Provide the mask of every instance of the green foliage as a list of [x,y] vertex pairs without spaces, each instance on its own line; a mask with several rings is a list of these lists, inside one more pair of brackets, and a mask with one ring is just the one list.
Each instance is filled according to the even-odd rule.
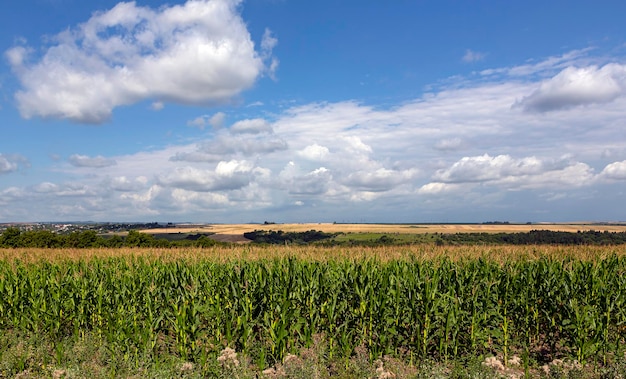
[[626,258],[610,257],[593,263],[567,260],[516,261],[501,265],[483,259],[455,262],[444,259],[437,261],[390,261],[358,260],[321,262],[291,259],[218,263],[211,261],[156,261],[133,258],[96,259],[89,261],[28,264],[0,261],[0,334],[10,331],[43,336],[53,341],[72,339],[81,340],[87,335],[99,336],[124,361],[138,362],[146,355],[156,355],[166,351],[182,360],[200,363],[212,359],[226,346],[246,354],[261,368],[281,362],[287,355],[315,345],[315,336],[323,335],[327,343],[325,353],[330,360],[346,360],[364,354],[371,361],[386,356],[402,357],[410,362],[445,361],[488,355],[501,355],[505,363],[514,352],[523,353],[535,362],[547,362],[564,355],[582,362],[609,362],[623,354],[626,322]]
[[19,228],[12,227],[6,229],[0,236],[0,248],[89,248],[108,247],[112,248],[131,247],[154,247],[158,248],[177,247],[210,247],[219,243],[204,235],[184,235],[183,239],[169,240],[165,238],[156,238],[152,235],[134,230],[129,231],[127,236],[123,237],[119,235],[105,236],[98,235],[95,231],[89,230],[78,232],[74,232],[67,234],[59,234],[44,230],[34,231],[20,231]]
[[256,231],[244,233],[244,237],[256,243],[275,244],[304,244],[316,242],[332,238],[336,234],[330,233],[326,233],[319,231],[311,230],[304,232],[292,232],[274,231],[254,230]]

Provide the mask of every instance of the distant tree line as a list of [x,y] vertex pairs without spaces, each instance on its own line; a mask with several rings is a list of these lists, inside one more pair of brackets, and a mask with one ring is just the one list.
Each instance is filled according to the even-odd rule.
[[104,236],[97,234],[94,230],[78,231],[67,234],[58,234],[47,230],[31,231],[20,231],[20,229],[15,227],[9,227],[0,234],[0,247],[5,248],[23,248],[27,247],[40,248],[94,248],[149,247],[206,247],[214,245],[218,243],[205,235],[190,235],[186,239],[171,241],[164,238],[156,238],[152,235],[132,230],[125,236],[116,235],[108,236]]
[[590,231],[566,232],[562,231],[535,230],[528,232],[506,233],[471,233],[439,234],[437,240],[439,244],[509,244],[518,245],[541,244],[570,245],[617,245],[626,243],[626,232]]
[[446,234],[442,233],[426,234],[414,241],[405,242],[392,236],[383,235],[374,239],[367,239],[340,241],[333,238],[340,233],[325,233],[313,230],[305,232],[258,231],[244,233],[245,237],[256,243],[273,244],[304,244],[315,242],[331,246],[335,245],[368,246],[397,245],[417,243],[435,243],[441,245],[474,244],[491,244],[496,245],[500,244],[523,245],[540,244],[567,245],[613,245],[626,244],[626,232],[590,231],[566,232],[561,231],[535,230],[528,232],[506,233],[466,233]]
[[[170,240],[163,238],[156,238],[152,235],[132,230],[125,236],[118,235],[102,236],[91,230],[74,232],[67,234],[60,234],[45,230],[31,231],[23,231],[15,227],[9,227],[0,234],[0,248],[97,248],[150,247],[166,248],[171,247],[208,247],[220,243],[203,234],[186,235],[184,239]],[[422,241],[432,241],[440,245],[473,244],[506,244],[519,245],[542,244],[565,245],[613,245],[626,244],[626,232],[590,231],[567,232],[542,230],[534,230],[529,232],[505,233],[463,233],[449,234],[437,233]],[[325,245],[358,245],[369,246],[402,244],[402,242],[386,235],[372,240],[352,241],[337,241],[333,239],[338,233],[326,233],[314,230],[301,232],[265,231],[256,231],[244,233],[244,237],[256,243],[267,244],[298,244],[321,243]]]
[[312,230],[301,232],[266,231],[260,230],[254,230],[256,231],[244,233],[244,237],[251,240],[256,243],[273,244],[305,244],[330,239],[336,235],[333,233],[325,233],[320,231]]

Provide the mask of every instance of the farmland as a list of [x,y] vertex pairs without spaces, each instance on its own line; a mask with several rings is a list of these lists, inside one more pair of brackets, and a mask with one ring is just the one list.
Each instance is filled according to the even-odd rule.
[[[384,377],[423,377],[525,375],[532,377],[578,374],[588,378],[624,373],[626,326],[626,250],[621,246],[465,246],[438,246],[434,244],[362,247],[234,244],[202,248],[0,249],[0,331],[0,377],[98,377],[125,376],[160,377]],[[498,361],[495,370],[481,363]]]

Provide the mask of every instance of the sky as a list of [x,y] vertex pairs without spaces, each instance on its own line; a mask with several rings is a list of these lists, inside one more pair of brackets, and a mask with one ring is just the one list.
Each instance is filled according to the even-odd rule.
[[623,25],[626,1],[528,0],[301,1],[297,0],[140,0],[132,3],[107,0],[6,0],[0,6],[0,222],[89,221],[242,223],[253,222],[364,222],[415,223],[507,221],[516,222],[626,221],[626,30]]

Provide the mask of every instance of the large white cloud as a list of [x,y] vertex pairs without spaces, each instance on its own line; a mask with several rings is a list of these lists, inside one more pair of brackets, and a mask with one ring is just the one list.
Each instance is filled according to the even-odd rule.
[[33,57],[32,49],[22,46],[15,47],[7,51],[6,55],[14,71],[18,76],[24,88],[15,94],[21,114],[25,117],[63,118],[85,123],[100,123],[107,120],[115,107],[134,103],[144,99],[192,104],[213,104],[226,102],[254,84],[257,79],[270,69],[276,67],[276,61],[267,68],[264,63],[272,60],[271,50],[277,42],[270,32],[265,33],[261,51],[257,51],[238,9],[239,0],[189,0],[185,4],[155,9],[139,6],[134,2],[120,3],[110,10],[96,13],[85,23],[54,36],[52,45],[46,48],[42,57]]
[[214,170],[205,170],[187,166],[177,168],[173,171],[159,177],[158,180],[159,184],[169,187],[199,192],[224,191],[242,188],[251,182],[253,178],[253,168],[250,163],[243,161],[221,161],[216,166]]
[[525,110],[542,112],[556,110],[575,106],[609,102],[624,94],[626,90],[626,66],[618,64],[608,64],[602,67],[592,66],[579,68],[573,67],[568,67],[552,78],[542,83],[539,88],[516,104]]
[[[591,167],[585,163],[570,161],[566,159],[549,160],[542,160],[536,157],[514,158],[508,155],[501,155],[493,157],[487,154],[480,156],[464,157],[447,168],[436,171],[433,177],[434,181],[421,187],[422,193],[432,193],[446,191],[454,188],[459,189],[463,188],[458,184],[486,184],[516,190],[535,188],[552,188],[575,187],[588,185],[594,180],[595,176]],[[448,184],[458,185],[452,187]]]

